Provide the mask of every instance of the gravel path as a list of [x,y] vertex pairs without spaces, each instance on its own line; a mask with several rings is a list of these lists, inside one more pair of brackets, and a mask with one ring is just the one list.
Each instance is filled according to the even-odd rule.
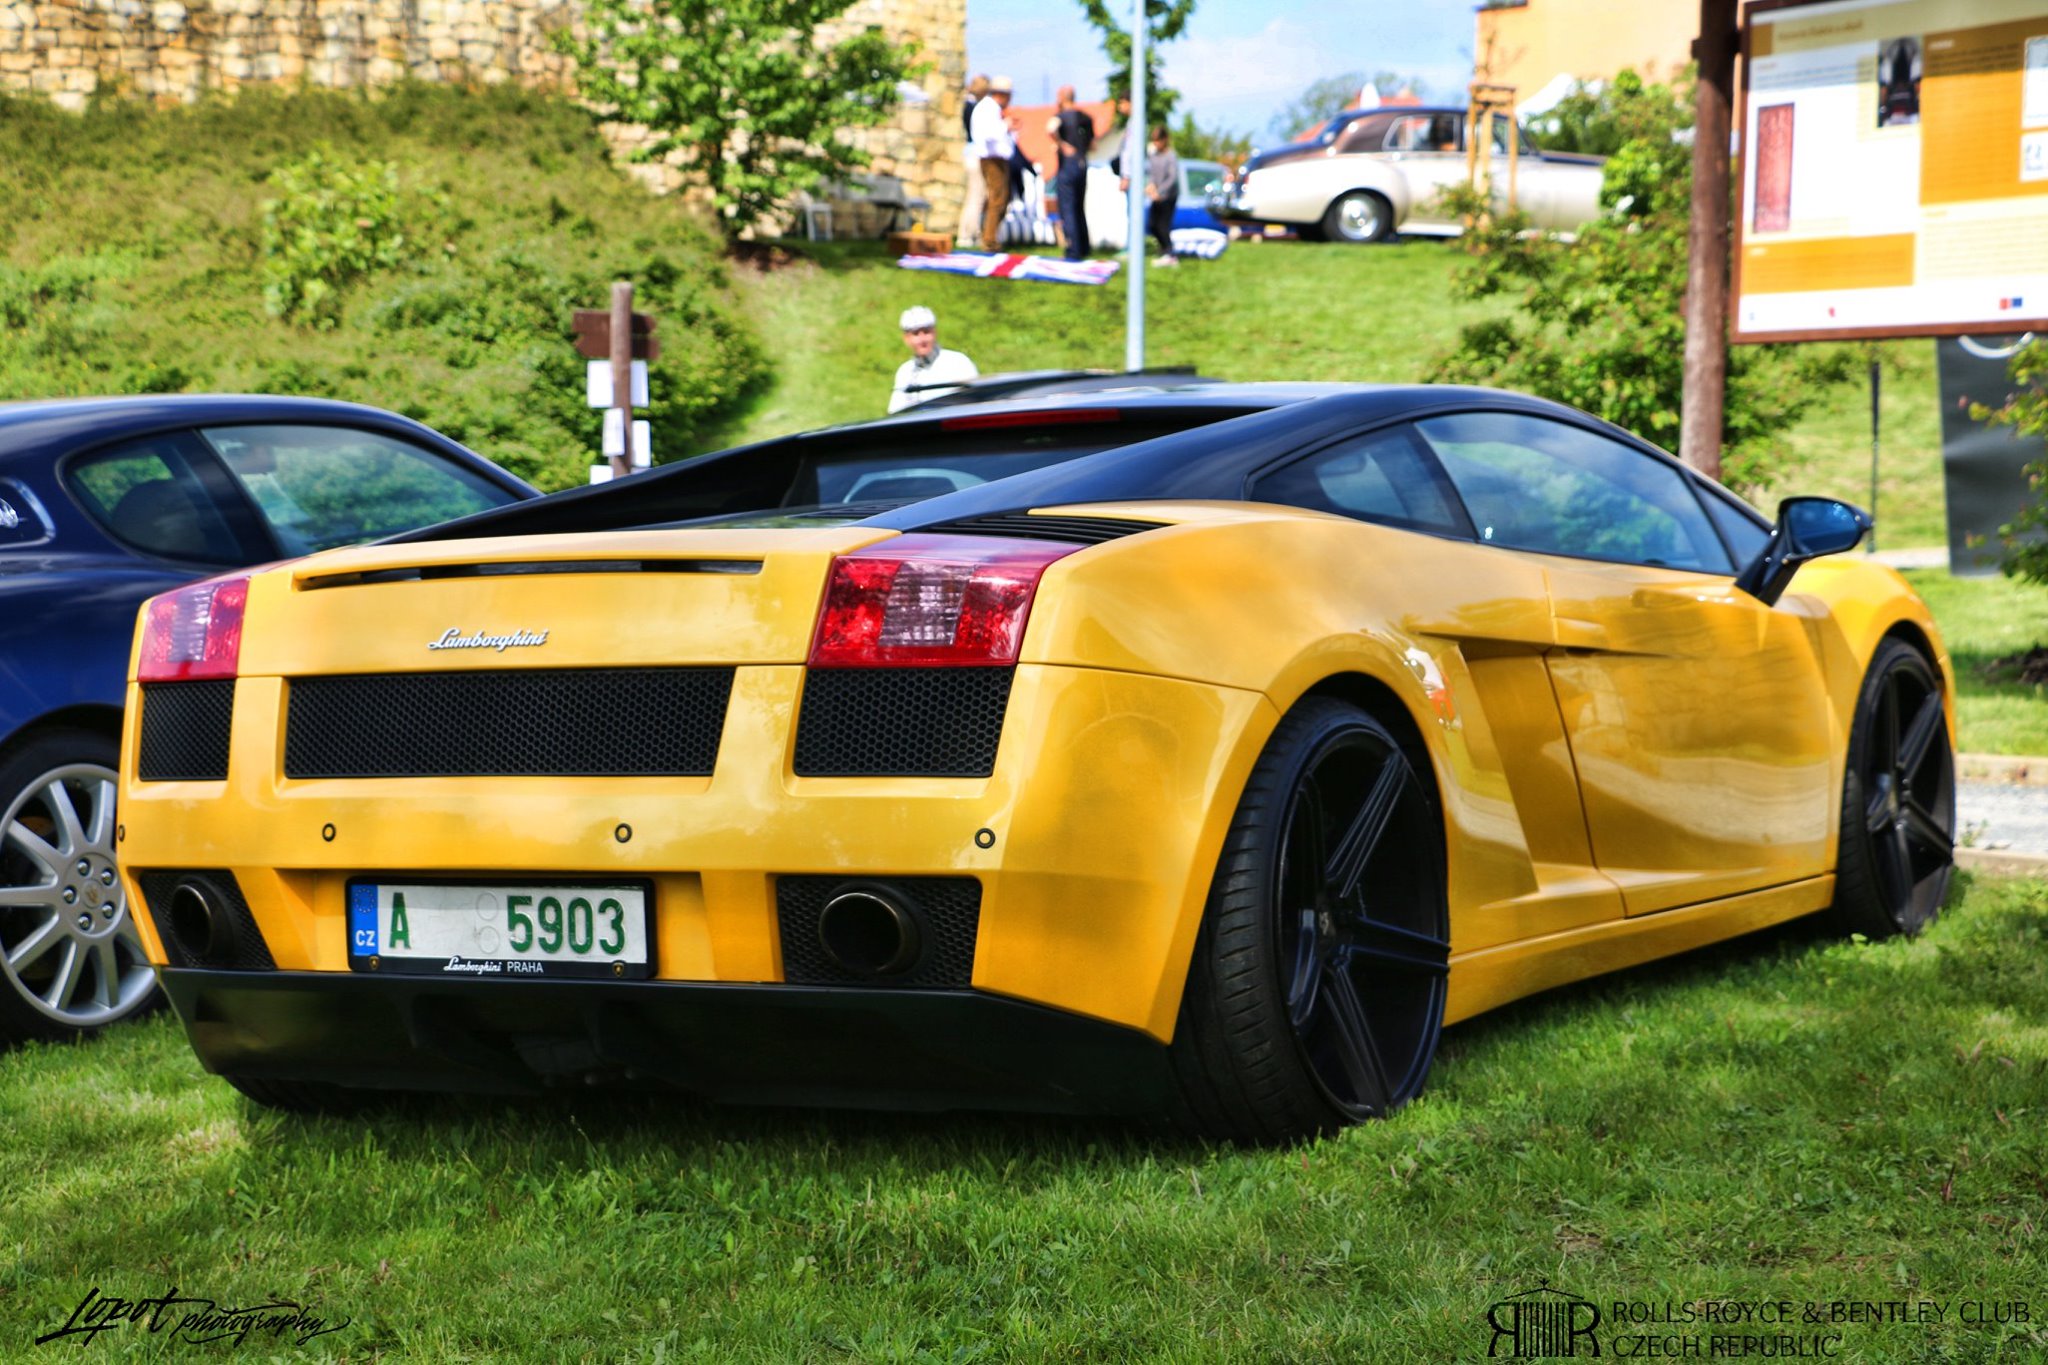
[[1979,849],[2048,855],[2048,786],[2028,785],[1988,781],[1964,780],[1957,785],[1957,809],[1959,842]]

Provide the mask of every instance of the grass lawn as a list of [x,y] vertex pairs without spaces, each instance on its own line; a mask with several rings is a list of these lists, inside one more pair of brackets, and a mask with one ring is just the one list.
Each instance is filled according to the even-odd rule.
[[[1855,946],[1787,929],[1529,1001],[1452,1030],[1426,1095],[1394,1118],[1292,1151],[1215,1150],[1098,1123],[969,1116],[927,1118],[730,1110],[577,1096],[548,1104],[424,1099],[354,1119],[297,1119],[255,1110],[197,1068],[173,1022],[162,1017],[88,1045],[0,1054],[0,1311],[14,1359],[92,1290],[131,1299],[178,1290],[236,1305],[290,1297],[344,1327],[292,1358],[466,1360],[968,1361],[1483,1360],[1487,1305],[1546,1280],[1612,1309],[1613,1302],[1935,1300],[1947,1306],[1938,1324],[1834,1326],[1842,1359],[2036,1361],[2048,1350],[2048,1214],[2048,886],[1983,880],[1961,885],[1946,918],[1918,942]],[[91,1343],[94,1360],[182,1357],[132,1326]],[[1958,1321],[1960,1302],[2027,1305],[2025,1320],[1986,1326]]]
[[[941,343],[968,353],[984,373],[1062,367],[1123,367],[1125,287],[1120,277],[1103,287],[1001,282],[899,270],[877,243],[793,244],[807,257],[795,265],[738,280],[746,311],[771,358],[775,375],[726,432],[735,442],[883,414],[896,368],[906,356],[895,322],[903,308],[921,302],[939,314]],[[1431,358],[1454,341],[1459,323],[1480,316],[1480,306],[1453,302],[1446,289],[1455,253],[1440,242],[1414,241],[1368,250],[1279,242],[1235,245],[1223,259],[1148,272],[1148,365],[1191,365],[1205,373],[1241,380],[1411,381],[1423,378]]]
[[2000,661],[2048,641],[2048,588],[1997,577],[1960,579],[1939,571],[1907,571],[1905,576],[1928,603],[1940,626],[1957,674],[1959,745],[1966,752],[2032,755],[2048,754],[2048,686],[2018,682],[2010,670],[1993,667]]

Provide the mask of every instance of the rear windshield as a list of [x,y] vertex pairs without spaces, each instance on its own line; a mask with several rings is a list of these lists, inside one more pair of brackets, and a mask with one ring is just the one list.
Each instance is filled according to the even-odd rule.
[[872,433],[861,445],[805,456],[783,501],[783,507],[818,507],[854,504],[895,504],[923,500],[1181,430],[1194,423],[1183,421],[1168,424],[1123,422],[1093,423],[1035,431],[997,430],[983,432],[917,433],[914,442],[878,446],[885,433]]

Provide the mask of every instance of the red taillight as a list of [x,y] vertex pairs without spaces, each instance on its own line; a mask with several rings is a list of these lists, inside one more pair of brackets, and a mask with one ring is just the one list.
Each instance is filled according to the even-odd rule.
[[246,574],[195,583],[150,600],[146,610],[138,663],[139,682],[232,678],[236,676],[249,581]]
[[817,667],[1003,665],[1015,663],[1037,582],[1048,564],[1082,547],[1070,544],[938,535],[908,535],[834,559],[808,663]]

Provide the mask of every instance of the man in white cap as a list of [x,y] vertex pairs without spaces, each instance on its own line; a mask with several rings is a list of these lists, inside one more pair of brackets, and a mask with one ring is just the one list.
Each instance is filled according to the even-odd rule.
[[988,94],[975,106],[970,123],[971,140],[981,159],[980,165],[985,187],[985,198],[981,236],[981,249],[992,252],[998,249],[1001,224],[1010,201],[1010,160],[1018,147],[1007,121],[1006,111],[1011,99],[1012,83],[1010,77],[998,75],[990,80]]
[[913,354],[898,369],[888,411],[894,413],[941,394],[955,391],[967,381],[977,378],[979,373],[973,361],[960,352],[941,348],[937,343],[935,314],[928,307],[914,306],[902,312],[899,321],[905,343]]

